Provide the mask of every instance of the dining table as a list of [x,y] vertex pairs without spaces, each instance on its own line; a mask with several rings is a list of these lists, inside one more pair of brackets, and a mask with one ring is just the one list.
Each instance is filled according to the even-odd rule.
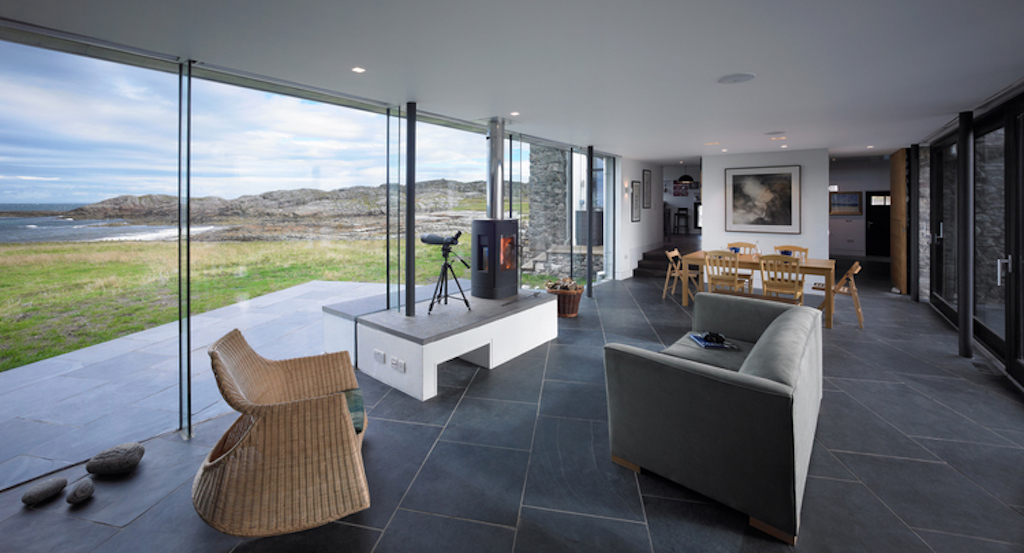
[[[835,303],[834,289],[835,285],[835,259],[819,259],[809,258],[801,260],[800,270],[802,274],[822,276],[825,278],[825,300],[823,304],[823,312],[824,324],[826,328],[832,328]],[[760,254],[739,254],[738,256],[738,268],[756,271],[760,270]],[[687,254],[682,257],[683,267],[698,266],[702,274],[705,261],[705,250],[699,250]],[[688,294],[684,293],[682,299],[682,306],[689,306],[689,299]],[[691,275],[686,278],[688,287],[695,277]]]

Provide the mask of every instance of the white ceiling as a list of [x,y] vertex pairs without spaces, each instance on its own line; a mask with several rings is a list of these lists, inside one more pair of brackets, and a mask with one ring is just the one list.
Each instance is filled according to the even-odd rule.
[[[416,100],[420,110],[475,122],[517,111],[507,129],[665,165],[710,154],[772,151],[785,142],[792,149],[828,147],[835,156],[882,154],[923,141],[962,111],[970,110],[1024,76],[1024,2],[1008,0],[865,0],[837,2],[821,0],[377,0],[357,2],[328,0],[5,0],[0,6],[0,17],[397,105]],[[758,78],[743,84],[717,85],[718,78],[736,72],[754,72]],[[771,141],[765,132],[785,131],[786,141]],[[368,69],[363,75],[351,72],[354,65]]]

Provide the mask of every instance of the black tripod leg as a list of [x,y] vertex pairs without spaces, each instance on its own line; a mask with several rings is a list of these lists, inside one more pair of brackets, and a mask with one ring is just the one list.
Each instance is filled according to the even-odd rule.
[[453,269],[449,265],[449,269],[452,272],[452,276],[458,288],[463,300],[466,305],[467,309],[471,311],[470,305],[459,282],[457,277],[455,274]]
[[446,281],[446,273],[445,268],[443,265],[438,280],[435,287],[431,302],[428,309],[428,316],[432,311],[434,304],[439,302],[442,283]]

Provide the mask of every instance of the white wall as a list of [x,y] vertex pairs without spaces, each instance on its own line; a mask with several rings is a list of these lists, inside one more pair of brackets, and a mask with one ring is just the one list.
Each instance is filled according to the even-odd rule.
[[[703,217],[703,249],[724,249],[727,243],[739,241],[758,244],[762,252],[773,252],[776,245],[796,245],[809,248],[810,257],[827,259],[829,255],[828,230],[829,226],[828,205],[829,161],[828,149],[817,149],[751,154],[727,154],[703,157],[702,185]],[[725,232],[725,170],[732,168],[771,167],[798,164],[801,168],[801,201],[800,234]]]
[[[830,184],[837,185],[840,192],[869,191],[886,191],[890,189],[890,161],[881,155],[868,158],[840,158],[830,164]],[[861,257],[866,255],[866,220],[863,210],[861,215],[830,216],[830,250],[833,255]],[[862,202],[866,204],[867,198],[866,194],[862,194]]]
[[[633,269],[637,267],[643,253],[660,247],[663,242],[663,204],[662,195],[658,193],[662,185],[662,169],[657,165],[621,158],[617,164],[617,227],[615,249],[616,261],[614,278],[618,280],[631,278]],[[641,222],[631,222],[631,206],[629,194],[629,186],[632,181],[642,182],[642,172],[645,169],[652,171],[652,196],[651,209],[641,209]]]

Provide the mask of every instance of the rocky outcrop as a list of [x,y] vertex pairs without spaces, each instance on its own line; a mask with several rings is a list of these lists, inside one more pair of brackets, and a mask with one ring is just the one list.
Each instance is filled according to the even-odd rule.
[[[386,210],[386,184],[375,187],[354,187],[328,191],[309,189],[271,191],[257,195],[247,195],[229,200],[217,197],[194,197],[190,203],[190,216],[193,224],[233,223],[251,220],[284,222],[315,218],[333,218],[383,215]],[[173,224],[177,219],[178,202],[174,195],[150,195],[138,196],[124,195],[69,211],[68,216],[78,219],[123,219],[138,223],[159,224]],[[425,213],[454,210],[468,202],[481,202],[485,200],[485,182],[479,181],[465,183],[442,179],[416,183],[416,211]],[[393,185],[397,190],[400,201],[404,203],[406,187]]]

